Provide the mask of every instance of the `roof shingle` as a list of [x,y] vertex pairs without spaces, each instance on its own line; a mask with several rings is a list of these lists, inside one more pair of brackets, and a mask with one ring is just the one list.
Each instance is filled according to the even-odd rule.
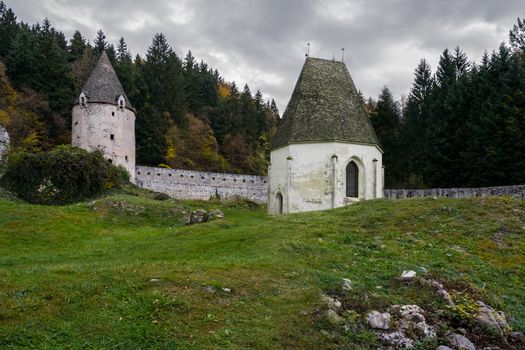
[[120,95],[123,95],[126,101],[126,108],[133,109],[129,100],[105,51],[103,51],[99,58],[97,63],[91,73],[82,90],[85,94],[89,103],[93,102],[98,103],[102,103],[117,104],[117,100]]
[[380,147],[379,142],[368,116],[364,110],[357,91],[346,66],[343,62],[308,57],[305,62],[276,134],[272,141],[272,149],[292,143],[319,142],[337,141],[342,142],[376,145]]

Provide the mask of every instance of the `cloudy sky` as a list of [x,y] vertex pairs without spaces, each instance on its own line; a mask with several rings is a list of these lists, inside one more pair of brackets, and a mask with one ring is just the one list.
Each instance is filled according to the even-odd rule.
[[184,56],[189,49],[198,58],[217,68],[227,81],[236,81],[241,88],[246,82],[253,91],[260,88],[267,97],[274,97],[282,112],[287,104],[304,60],[306,43],[311,42],[311,57],[341,59],[341,48],[345,47],[345,61],[357,87],[367,96],[377,96],[382,86],[387,85],[398,98],[409,91],[414,69],[421,58],[426,58],[434,68],[443,49],[461,46],[472,60],[478,61],[484,50],[491,51],[507,38],[508,32],[518,17],[525,17],[525,5],[523,0],[342,0],[146,0],[4,0],[15,12],[20,20],[31,23],[39,22],[46,17],[69,38],[76,29],[92,41],[99,27],[105,32],[109,41],[115,43],[121,36],[125,38],[133,54],[144,54],[155,32],[163,32],[179,56]]

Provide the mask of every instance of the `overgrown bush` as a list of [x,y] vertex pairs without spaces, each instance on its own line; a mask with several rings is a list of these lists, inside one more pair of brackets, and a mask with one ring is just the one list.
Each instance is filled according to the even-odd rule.
[[101,151],[90,152],[76,147],[68,146],[59,146],[49,152],[35,153],[30,153],[20,150],[11,152],[8,159],[6,172],[0,180],[0,184],[29,202],[41,204],[65,204],[80,201],[116,187],[121,183],[130,179],[124,168],[114,166],[105,160]]

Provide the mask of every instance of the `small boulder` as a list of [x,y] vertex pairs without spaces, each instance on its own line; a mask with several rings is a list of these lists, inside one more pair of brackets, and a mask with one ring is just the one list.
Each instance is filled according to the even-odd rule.
[[410,271],[403,271],[400,277],[402,281],[407,282],[412,281],[416,276],[416,272],[412,270],[408,270]]
[[214,209],[206,213],[207,219],[208,222],[210,220],[224,218],[224,214],[221,210],[217,209]]
[[390,328],[390,324],[391,316],[388,312],[384,313],[381,313],[377,311],[373,311],[369,313],[368,312],[367,319],[369,324],[371,328],[378,329],[388,330]]
[[350,280],[351,279],[343,278],[341,282],[341,287],[343,291],[348,291],[352,290],[352,281]]
[[514,331],[509,334],[509,339],[513,342],[519,344],[525,344],[525,337],[523,333],[522,332]]
[[193,211],[192,211],[190,215],[190,217],[187,223],[189,225],[203,223],[207,221],[207,212],[203,209],[197,209]]
[[477,302],[479,307],[477,311],[476,322],[481,326],[485,328],[499,330],[501,334],[503,328],[507,327],[507,322],[505,314],[503,312],[494,310],[491,306],[487,305],[480,301]]
[[450,347],[442,345],[439,346],[435,349],[438,350],[454,350],[450,348]]
[[328,322],[333,325],[338,325],[344,322],[343,318],[338,315],[334,310],[328,309],[325,315]]
[[473,343],[468,339],[462,335],[454,333],[449,335],[448,334],[448,338],[452,347],[455,349],[460,350],[476,350],[476,349]]
[[341,307],[342,306],[341,302],[336,299],[322,293],[321,298],[322,303],[326,305],[327,309],[338,311]]
[[399,331],[389,333],[379,333],[378,338],[382,343],[386,345],[390,348],[398,349],[403,348],[412,348],[414,342],[412,339],[408,338],[406,334]]

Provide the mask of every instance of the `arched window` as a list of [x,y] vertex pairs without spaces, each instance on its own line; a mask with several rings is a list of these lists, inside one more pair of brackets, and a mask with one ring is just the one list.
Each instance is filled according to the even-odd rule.
[[81,92],[80,96],[79,94],[79,102],[81,106],[86,106],[87,102],[87,98],[84,92]]
[[352,161],[347,165],[346,170],[346,197],[353,197],[357,198],[358,196],[358,173],[359,171],[357,165]]
[[123,95],[120,95],[118,98],[118,107],[120,108],[124,108],[125,106],[125,99]]
[[276,198],[276,210],[277,214],[282,214],[283,212],[283,197],[281,193],[277,193]]

